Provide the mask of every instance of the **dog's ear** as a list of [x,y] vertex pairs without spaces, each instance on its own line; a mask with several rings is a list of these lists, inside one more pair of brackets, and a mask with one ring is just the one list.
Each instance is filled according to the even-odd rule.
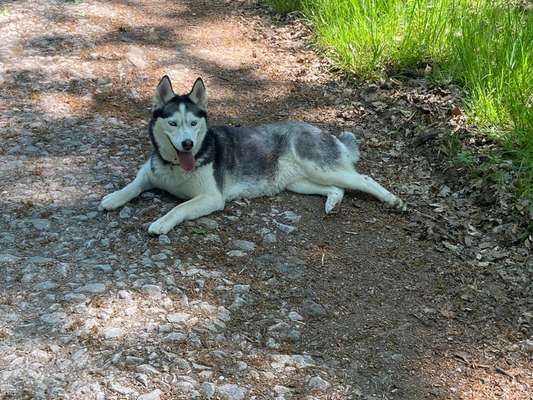
[[155,110],[161,107],[171,99],[175,96],[170,79],[166,74],[161,79],[156,89],[155,94],[152,101],[152,110]]
[[197,78],[188,96],[198,107],[204,111],[207,111],[207,105],[208,101],[206,88],[201,78]]

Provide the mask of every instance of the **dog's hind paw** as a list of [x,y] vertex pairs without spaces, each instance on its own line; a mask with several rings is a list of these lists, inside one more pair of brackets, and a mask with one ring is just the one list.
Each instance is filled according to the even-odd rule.
[[391,205],[390,205],[393,209],[403,213],[407,212],[407,203],[404,201],[397,197]]
[[325,210],[326,214],[328,214],[342,201],[344,194],[344,190],[337,188],[333,188],[335,189],[331,190],[327,197],[327,199],[325,203]]

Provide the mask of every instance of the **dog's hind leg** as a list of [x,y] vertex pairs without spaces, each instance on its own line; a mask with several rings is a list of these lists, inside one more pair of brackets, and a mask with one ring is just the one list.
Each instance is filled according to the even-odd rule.
[[344,193],[344,190],[333,186],[325,186],[314,183],[304,179],[297,181],[292,183],[287,186],[287,189],[296,193],[312,195],[315,194],[321,195],[327,197],[325,205],[325,212],[330,213],[336,205],[342,201]]
[[122,189],[107,195],[103,198],[99,206],[99,210],[113,210],[118,208],[125,204],[129,201],[138,196],[143,192],[152,188],[149,178],[150,164],[148,161],[139,171],[135,179]]
[[345,170],[321,171],[318,177],[321,183],[333,185],[346,189],[361,191],[369,194],[384,202],[389,205],[394,207],[402,211],[406,211],[406,204],[401,199],[390,192],[370,177],[365,175],[360,174],[354,171]]

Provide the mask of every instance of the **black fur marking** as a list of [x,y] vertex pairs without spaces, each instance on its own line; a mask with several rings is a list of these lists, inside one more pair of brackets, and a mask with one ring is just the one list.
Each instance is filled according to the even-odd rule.
[[214,176],[218,188],[222,192],[224,185],[224,177],[229,175],[240,181],[253,181],[259,179],[272,179],[277,171],[279,158],[288,148],[285,135],[281,134],[268,135],[258,129],[250,128],[240,128],[219,126],[210,128],[207,133],[201,148],[196,156],[199,167],[213,162]]
[[196,105],[187,95],[183,95],[179,96],[175,96],[161,107],[153,111],[152,119],[163,118],[167,118],[171,116],[179,110],[179,104],[185,104],[188,111],[193,113],[197,118],[203,118],[207,119],[207,113]]

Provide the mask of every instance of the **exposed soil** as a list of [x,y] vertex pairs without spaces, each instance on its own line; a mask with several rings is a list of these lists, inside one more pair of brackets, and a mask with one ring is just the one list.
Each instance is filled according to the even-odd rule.
[[[253,1],[65,1],[3,1],[0,6],[0,157],[1,161],[0,292],[0,399],[172,399],[176,398],[267,399],[531,399],[533,388],[533,278],[532,237],[498,204],[484,202],[454,174],[443,174],[431,138],[455,127],[461,117],[455,88],[429,88],[423,74],[403,83],[392,80],[375,84],[353,84],[309,48],[309,31],[294,17],[284,21]],[[301,119],[333,132],[352,130],[363,139],[360,169],[409,202],[408,214],[395,214],[370,197],[349,192],[335,214],[325,216],[323,198],[286,193],[276,197],[228,204],[225,210],[198,221],[186,223],[160,238],[147,235],[147,226],[178,202],[161,192],[144,194],[119,212],[96,212],[101,196],[126,184],[151,152],[146,127],[153,90],[163,74],[171,76],[176,92],[187,92],[198,75],[203,77],[209,92],[210,121],[242,126],[283,119]]]

